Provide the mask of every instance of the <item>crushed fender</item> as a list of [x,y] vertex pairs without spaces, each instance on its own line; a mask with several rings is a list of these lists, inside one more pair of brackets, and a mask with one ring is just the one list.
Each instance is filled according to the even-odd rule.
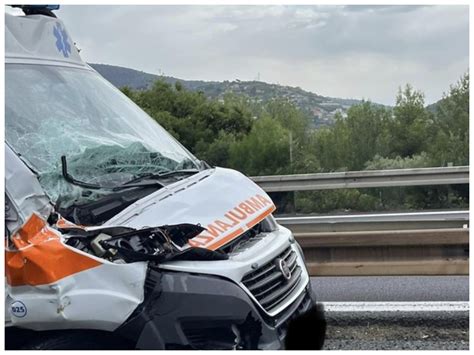
[[205,229],[199,225],[187,224],[170,225],[136,230],[132,228],[120,227],[88,228],[74,224],[59,216],[53,218],[55,224],[49,225],[47,221],[37,214],[32,214],[25,224],[14,234],[10,237],[11,245],[6,251],[6,273],[7,281],[10,286],[30,285],[31,286],[49,284],[76,273],[98,266],[102,264],[99,258],[120,264],[147,261],[161,262],[171,260],[223,260],[228,258],[227,254],[200,248],[182,248],[191,240]]
[[12,286],[49,284],[72,274],[101,265],[101,262],[89,257],[70,248],[63,244],[61,238],[61,234],[57,231],[49,226],[45,220],[37,214],[33,214],[16,233],[11,236],[11,241],[14,247],[6,250],[6,273],[7,283]]

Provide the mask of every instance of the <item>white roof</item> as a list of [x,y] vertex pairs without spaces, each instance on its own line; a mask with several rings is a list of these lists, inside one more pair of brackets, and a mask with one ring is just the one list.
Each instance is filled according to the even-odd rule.
[[9,14],[5,14],[5,62],[27,62],[32,60],[36,61],[40,60],[66,63],[84,66],[87,66],[82,60],[75,46],[64,25],[59,19],[42,15],[16,16]]

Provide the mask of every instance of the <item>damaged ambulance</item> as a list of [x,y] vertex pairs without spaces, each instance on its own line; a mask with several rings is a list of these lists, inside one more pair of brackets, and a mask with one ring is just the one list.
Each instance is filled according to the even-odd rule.
[[272,216],[275,206],[267,194],[243,174],[233,170],[209,166],[196,158],[151,118],[83,61],[62,22],[54,14],[52,5],[21,6],[24,15],[5,15],[5,30],[5,327],[7,349],[282,349],[292,320],[307,314],[315,302],[302,252],[289,230],[277,224]]

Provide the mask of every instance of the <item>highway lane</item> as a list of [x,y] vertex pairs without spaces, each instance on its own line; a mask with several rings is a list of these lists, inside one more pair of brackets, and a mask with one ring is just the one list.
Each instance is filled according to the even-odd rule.
[[469,311],[465,310],[455,311],[428,311],[366,312],[326,312],[328,327],[324,349],[357,350],[396,350],[403,349],[420,350],[469,350]]
[[328,326],[324,349],[339,350],[420,350],[469,350],[469,311],[466,302],[469,298],[469,276],[384,276],[382,277],[311,277],[311,283],[319,301],[325,303]]
[[403,302],[442,301],[469,301],[469,276],[366,276],[364,277],[312,277],[311,280],[312,287],[316,294],[318,301],[325,302]]

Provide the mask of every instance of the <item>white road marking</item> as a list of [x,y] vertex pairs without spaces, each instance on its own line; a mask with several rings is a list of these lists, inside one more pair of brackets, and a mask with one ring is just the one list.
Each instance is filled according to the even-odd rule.
[[469,302],[460,301],[452,302],[445,302],[439,301],[441,302],[321,302],[324,306],[325,311],[330,312],[462,312],[469,312]]

